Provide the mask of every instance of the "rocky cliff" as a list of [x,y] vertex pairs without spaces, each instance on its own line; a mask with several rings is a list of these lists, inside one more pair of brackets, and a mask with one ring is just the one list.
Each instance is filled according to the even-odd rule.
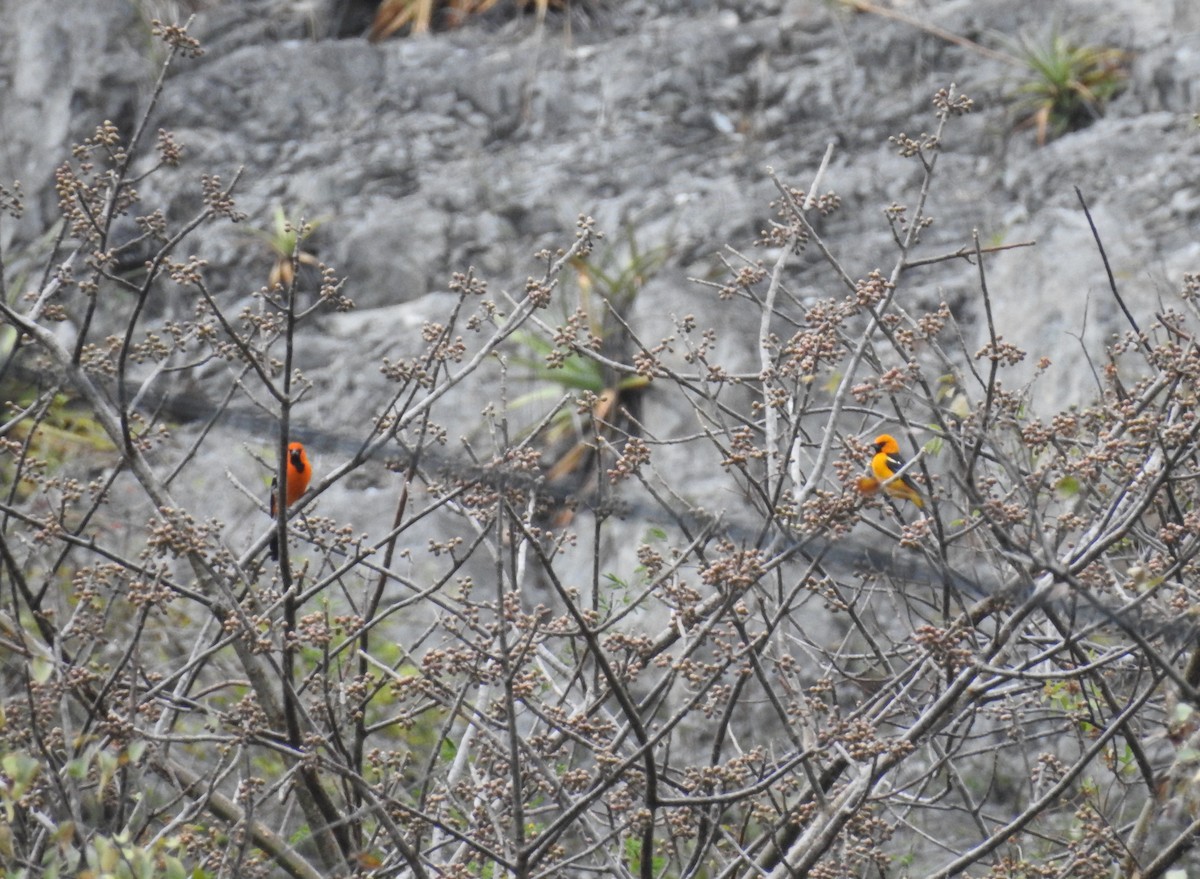
[[[283,2],[5,2],[0,3],[0,177],[22,179],[30,202],[23,219],[0,226],[10,279],[38,263],[56,215],[52,172],[76,140],[106,118],[127,130],[142,111],[163,55],[146,22],[192,12],[206,55],[174,64],[152,119],[186,146],[183,167],[147,182],[142,197],[174,219],[197,205],[200,172],[240,178],[235,195],[245,221],[199,228],[186,249],[208,261],[210,285],[233,310],[265,281],[273,256],[251,229],[269,229],[276,209],[320,223],[309,249],[343,275],[356,312],[323,316],[303,330],[297,364],[316,385],[296,412],[297,424],[329,428],[370,409],[387,387],[377,364],[417,349],[420,321],[437,318],[451,274],[472,267],[496,290],[520,290],[538,249],[569,241],[576,216],[590,214],[613,241],[666,250],[666,264],[649,279],[630,312],[635,331],[652,340],[672,331],[671,317],[691,313],[720,330],[720,358],[729,369],[756,370],[758,317],[718,299],[696,280],[716,277],[724,247],[771,259],[752,244],[771,216],[769,167],[787,182],[806,187],[829,143],[833,157],[821,187],[837,191],[843,203],[821,231],[860,277],[886,260],[893,240],[881,208],[913,197],[918,176],[887,138],[932,127],[932,93],[953,82],[976,106],[946,137],[924,246],[931,255],[968,246],[974,229],[989,246],[1036,240],[1036,246],[997,255],[986,264],[1001,335],[1055,364],[1035,403],[1056,408],[1095,389],[1087,353],[1124,326],[1074,188],[1086,196],[1123,294],[1135,313],[1148,314],[1200,261],[1195,84],[1200,81],[1198,15],[1187,2],[991,0],[897,3],[894,11],[925,26],[815,0],[606,4],[586,16],[493,17],[451,32],[374,44],[344,33],[363,12],[346,4]],[[1030,129],[1019,130],[1011,96],[1023,74],[995,56],[937,35],[932,28],[992,48],[1057,31],[1129,51],[1131,78],[1104,118],[1039,148]],[[915,306],[946,300],[964,327],[978,323],[977,270],[964,260],[958,269],[907,275],[897,301]],[[357,485],[352,498],[330,494],[325,509],[353,521],[370,520],[369,486]],[[823,295],[822,279],[804,274],[819,258],[806,252],[794,264],[792,282],[802,295]],[[450,432],[470,434],[496,389],[481,388]],[[651,428],[669,434],[687,415],[653,407]],[[213,510],[232,524],[251,515],[236,496]],[[190,304],[167,300],[153,304],[157,317],[186,313]],[[270,441],[234,431],[228,445]]]

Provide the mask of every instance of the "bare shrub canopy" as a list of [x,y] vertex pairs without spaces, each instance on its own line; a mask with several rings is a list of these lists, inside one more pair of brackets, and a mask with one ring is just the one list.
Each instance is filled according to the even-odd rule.
[[[696,284],[708,315],[741,308],[760,317],[752,371],[722,361],[720,321],[679,314],[669,338],[642,338],[630,309],[637,295],[601,296],[555,325],[567,278],[618,278],[592,261],[603,234],[584,216],[517,294],[496,293],[465,267],[450,280],[447,313],[421,328],[418,352],[381,362],[391,393],[355,424],[298,425],[293,408],[312,388],[294,361],[298,329],[353,305],[337,272],[300,249],[312,228],[283,218],[272,241],[291,240],[291,253],[243,308],[207,284],[204,257],[188,253],[189,234],[204,223],[239,222],[237,183],[198,170],[196,214],[170,218],[138,197],[138,180],[188,161],[171,133],[98,127],[56,175],[64,226],[40,278],[0,278],[5,409],[0,419],[0,636],[4,646],[0,757],[0,852],[12,875],[409,876],[1154,876],[1195,861],[1197,655],[1194,622],[1198,537],[1196,276],[1154,315],[1127,314],[1130,331],[1093,356],[1096,399],[1069,411],[1034,417],[1028,397],[1050,363],[1045,352],[1023,352],[996,334],[986,270],[992,249],[966,229],[947,252],[924,243],[940,148],[971,101],[951,87],[934,95],[930,131],[891,139],[924,173],[909,202],[885,207],[896,243],[890,267],[854,265],[852,243],[822,238],[819,218],[841,208],[837,195],[783,181],[756,254],[724,250],[725,278]],[[277,501],[220,473],[204,473],[211,492],[244,492],[252,537],[176,500],[177,481],[220,436],[216,424],[270,429]],[[978,266],[977,302],[986,327],[981,348],[944,303],[917,308],[906,279],[958,259]],[[395,514],[366,535],[319,513],[321,493],[386,467]],[[506,361],[534,353],[540,381],[573,370],[524,432],[508,422]],[[896,436],[924,507],[861,488],[877,433]],[[284,453],[298,436],[327,448],[304,495],[289,508]],[[500,389],[469,449],[451,442],[448,423],[462,423],[466,387]],[[689,412],[689,427],[661,435],[639,412],[651,404]],[[819,258],[819,297],[800,294],[794,264],[801,251]],[[167,295],[188,303],[186,320],[150,318],[150,301]],[[157,27],[175,57],[199,51],[184,29]],[[1033,383],[1005,382],[1025,358],[1037,359]],[[22,192],[7,186],[0,207],[19,213]],[[697,503],[701,479],[726,506]],[[265,558],[271,535],[280,539],[278,566]],[[135,236],[114,234],[120,218],[134,219]],[[151,254],[132,274],[126,255]],[[204,397],[179,389],[195,376]]]

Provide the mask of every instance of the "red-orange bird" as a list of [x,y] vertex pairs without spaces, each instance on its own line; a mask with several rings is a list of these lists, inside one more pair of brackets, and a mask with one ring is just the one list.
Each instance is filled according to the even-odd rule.
[[[305,493],[311,478],[311,469],[303,444],[299,442],[291,442],[288,447],[286,467],[286,504],[289,508]],[[279,552],[277,532],[273,532],[270,540],[269,551],[271,560],[277,560]],[[276,516],[276,493],[277,480],[273,478],[270,500],[270,508],[272,519]]]

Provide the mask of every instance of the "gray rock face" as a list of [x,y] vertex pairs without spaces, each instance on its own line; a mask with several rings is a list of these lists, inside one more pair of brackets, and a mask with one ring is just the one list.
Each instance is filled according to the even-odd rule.
[[[829,141],[836,147],[823,187],[839,192],[844,207],[821,227],[850,271],[860,277],[891,259],[891,234],[879,210],[892,201],[912,202],[919,168],[897,156],[887,136],[931,129],[933,91],[952,82],[976,100],[977,111],[951,127],[930,204],[937,223],[925,236],[929,254],[968,245],[972,228],[993,243],[1036,239],[1039,245],[988,260],[989,279],[1004,337],[1057,363],[1036,404],[1053,408],[1092,392],[1083,349],[1124,328],[1073,188],[1087,196],[1128,304],[1143,315],[1198,262],[1195,96],[1200,50],[1193,5],[1111,0],[1102,3],[984,0],[897,4],[899,11],[958,35],[995,46],[997,34],[1044,33],[1052,19],[1091,42],[1121,45],[1136,53],[1130,87],[1092,127],[1037,149],[1030,131],[1012,133],[1011,67],[894,20],[806,0],[754,3],[679,2],[614,5],[564,31],[556,18],[539,31],[528,16],[484,23],[447,34],[381,43],[322,38],[352,18],[349,4],[192,2],[208,55],[174,65],[153,119],[186,145],[185,166],[142,187],[145,204],[178,219],[198,205],[198,173],[242,174],[236,197],[247,222],[202,227],[186,248],[208,260],[210,285],[231,305],[263,285],[272,256],[244,227],[267,228],[275,208],[322,222],[312,247],[344,276],[358,312],[325,317],[305,331],[300,365],[317,384],[298,416],[334,421],[370,410],[384,387],[377,359],[416,350],[418,329],[453,273],[473,265],[495,290],[521,290],[537,249],[567,243],[577,214],[587,213],[614,236],[628,226],[643,246],[670,245],[670,264],[648,284],[632,314],[638,331],[653,341],[672,330],[671,316],[694,313],[722,332],[720,351],[729,370],[755,370],[757,320],[686,279],[713,276],[725,243],[747,252],[770,216],[768,165],[786,181],[806,187]],[[20,223],[0,223],[6,257],[19,262],[54,218],[51,173],[77,139],[108,117],[127,129],[142,105],[162,55],[137,4],[117,0],[34,2],[0,1],[0,177],[23,180],[32,206]],[[899,301],[914,306],[946,299],[968,326],[979,313],[975,268],[907,275]],[[794,286],[824,296],[823,280],[805,275],[818,261],[808,253],[795,260]],[[481,388],[452,430],[466,434],[495,389]],[[329,497],[329,514],[366,519],[361,503]],[[664,411],[662,425],[681,423],[686,415]]]

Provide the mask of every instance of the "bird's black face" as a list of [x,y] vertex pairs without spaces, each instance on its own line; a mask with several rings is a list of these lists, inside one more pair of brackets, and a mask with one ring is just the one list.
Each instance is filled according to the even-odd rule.
[[289,452],[290,462],[293,469],[299,473],[303,473],[305,468],[303,458],[300,450],[294,449]]
[[874,448],[876,453],[882,452],[885,445],[885,442],[876,442]]

